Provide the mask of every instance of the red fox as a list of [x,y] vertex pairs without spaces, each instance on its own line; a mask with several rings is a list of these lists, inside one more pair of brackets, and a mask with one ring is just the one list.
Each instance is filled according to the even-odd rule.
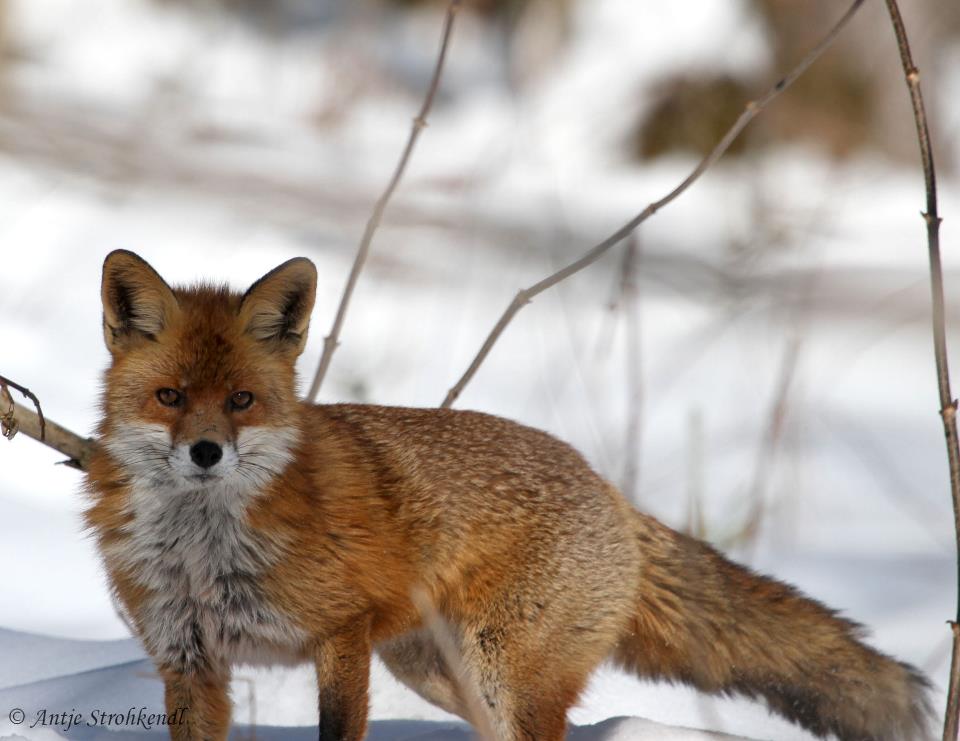
[[367,727],[369,663],[374,650],[399,679],[425,698],[470,720],[464,677],[452,670],[417,608],[414,591],[427,597],[446,625],[499,740],[559,741],[565,736],[566,714],[595,668],[606,659],[642,677],[688,683],[710,694],[739,694],[764,700],[770,709],[816,734],[844,739],[919,739],[928,737],[928,683],[919,672],[862,644],[860,628],[789,586],[737,566],[710,547],[636,511],[569,446],[538,430],[479,412],[347,404],[313,405],[297,399],[294,362],[304,346],[316,288],[316,270],[305,257],[284,262],[240,294],[212,284],[172,289],[140,256],[119,250],[106,256],[102,281],[103,331],[113,361],[106,372],[97,450],[89,466],[87,523],[95,535],[118,605],[164,678],[167,713],[181,712],[185,722],[170,729],[174,739],[226,739],[230,722],[229,677],[233,662],[316,663],[320,741],[360,741]]

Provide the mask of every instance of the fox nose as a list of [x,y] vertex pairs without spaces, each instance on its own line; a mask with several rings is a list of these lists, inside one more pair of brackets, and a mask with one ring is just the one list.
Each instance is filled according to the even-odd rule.
[[222,457],[222,449],[218,444],[208,440],[200,440],[191,446],[190,451],[191,458],[194,463],[203,468],[209,468],[216,464]]

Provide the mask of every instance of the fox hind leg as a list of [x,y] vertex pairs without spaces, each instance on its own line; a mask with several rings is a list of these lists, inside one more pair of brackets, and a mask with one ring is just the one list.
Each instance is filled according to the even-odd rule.
[[563,741],[566,734],[566,712],[576,701],[594,665],[602,659],[603,653],[599,651],[595,662],[589,659],[583,664],[578,656],[573,662],[565,649],[576,644],[576,635],[553,636],[548,640],[537,630],[520,630],[521,626],[497,622],[465,631],[464,656],[476,684],[482,702],[498,737],[510,741]]
[[397,679],[426,700],[450,713],[469,721],[469,716],[458,684],[453,678],[440,651],[427,629],[418,629],[377,645],[377,654],[393,675]]
[[[560,741],[565,737],[566,711],[576,698],[578,688],[568,693],[515,692],[511,666],[499,650],[491,650],[490,630],[469,630],[459,639],[460,655],[469,679],[455,679],[430,633],[425,630],[417,630],[379,645],[378,654],[396,678],[430,702],[476,726],[478,722],[476,715],[482,712],[496,737],[485,741]],[[468,693],[477,697],[472,705],[464,696]]]

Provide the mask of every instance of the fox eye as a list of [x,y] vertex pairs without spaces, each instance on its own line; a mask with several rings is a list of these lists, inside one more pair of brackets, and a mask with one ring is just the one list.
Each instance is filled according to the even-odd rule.
[[232,394],[230,398],[230,405],[231,409],[236,411],[248,409],[252,404],[254,400],[254,397],[252,393],[247,391],[237,391]]
[[179,407],[184,399],[182,393],[175,389],[169,388],[162,388],[156,391],[156,397],[161,404],[168,407]]

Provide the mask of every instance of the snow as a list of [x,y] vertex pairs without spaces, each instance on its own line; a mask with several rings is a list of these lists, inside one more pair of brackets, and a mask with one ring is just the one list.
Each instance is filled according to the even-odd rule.
[[[723,544],[742,518],[787,344],[801,341],[781,445],[765,482],[770,511],[755,548],[733,547],[731,555],[790,582],[870,628],[871,644],[928,672],[942,707],[956,584],[952,523],[930,345],[919,171],[867,156],[839,165],[804,147],[785,147],[716,168],[641,230],[642,435],[637,450],[626,450],[625,317],[606,308],[618,282],[619,252],[540,297],[520,313],[456,405],[498,413],[548,430],[576,445],[603,474],[618,482],[629,456],[640,462],[639,506],[680,527],[698,489],[710,539]],[[420,11],[395,34],[361,16],[336,33],[269,39],[214,13],[196,19],[153,2],[10,0],[13,35],[28,54],[6,82],[46,116],[64,105],[69,126],[23,124],[0,109],[0,372],[34,389],[50,418],[87,435],[95,423],[100,374],[107,361],[100,330],[99,269],[105,252],[121,246],[141,253],[172,283],[221,278],[240,289],[289,256],[307,254],[318,266],[320,281],[312,334],[299,368],[306,379],[316,366],[364,222],[403,145],[436,45],[440,17]],[[322,399],[438,405],[514,294],[578,255],[681,180],[694,163],[674,157],[639,167],[622,163],[623,113],[646,105],[643,91],[657,71],[721,67],[744,75],[770,56],[759,26],[744,22],[749,4],[700,0],[648,8],[642,19],[631,0],[594,0],[576,4],[571,42],[524,90],[505,90],[493,33],[466,14],[454,37],[447,82],[359,283]],[[101,730],[14,727],[8,711],[160,708],[162,685],[114,609],[92,543],[81,528],[81,477],[47,449],[23,438],[0,443],[0,563],[5,564],[0,619],[0,738],[95,738]],[[572,714],[571,739],[713,738],[696,727],[755,738],[810,739],[754,702],[704,697],[686,688],[649,684],[601,667]],[[314,680],[309,669],[243,669],[232,687],[239,736],[278,739],[315,738]],[[467,739],[467,728],[402,687],[375,661],[371,684],[371,739]],[[940,183],[951,347],[959,347],[955,210],[960,190],[947,162]],[[128,139],[143,146],[83,149],[86,128],[108,141]],[[960,84],[956,74],[924,94],[949,96]],[[163,737],[123,727],[105,735],[112,739]],[[702,455],[692,460],[693,417],[701,419]],[[45,140],[61,157],[34,156]]]

